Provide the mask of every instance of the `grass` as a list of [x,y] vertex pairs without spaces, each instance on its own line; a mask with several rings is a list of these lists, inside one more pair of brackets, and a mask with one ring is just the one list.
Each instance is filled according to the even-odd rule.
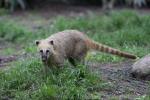
[[7,48],[5,49],[0,51],[0,52],[3,56],[7,55],[11,55],[14,54],[15,50],[16,49],[11,48]]
[[86,66],[80,65],[75,68],[76,67],[70,67],[67,65],[63,67],[65,68],[59,69],[54,69],[49,71],[49,76],[48,74],[46,78],[42,73],[42,70],[43,66],[39,61],[39,59],[36,59],[31,57],[30,59],[23,59],[18,62],[14,64],[13,68],[10,70],[1,71],[0,74],[0,81],[1,79],[0,86],[0,95],[2,99],[10,98],[8,99],[14,98],[17,100],[23,99],[24,100],[37,100],[54,98],[69,99],[73,98],[77,99],[81,98],[83,99],[87,97],[91,97],[92,99],[92,93],[94,93],[93,89],[96,88],[100,88],[105,85],[102,85],[103,81],[99,80],[101,79],[95,75],[91,73],[87,70]]
[[[34,44],[34,40],[43,38],[47,37],[55,32],[61,31],[67,29],[76,29],[86,33],[88,36],[94,40],[121,50],[129,52],[141,57],[149,53],[150,47],[150,15],[140,16],[134,12],[128,11],[122,11],[120,12],[113,12],[108,16],[102,15],[104,16],[98,16],[92,15],[80,17],[72,18],[58,17],[53,19],[53,23],[49,24],[46,28],[44,27],[40,29],[35,33],[23,27],[17,23],[11,20],[0,20],[0,41],[8,41],[14,44],[19,44],[23,47],[23,51],[30,55],[35,54],[36,48]],[[98,98],[100,98],[100,96],[96,90],[100,90],[105,87],[108,87],[104,83],[95,73],[91,73],[84,65],[80,65],[76,67],[72,67],[67,64],[61,69],[54,69],[50,71],[48,77],[44,77],[42,71],[43,66],[39,60],[36,56],[28,56],[27,58],[23,58],[18,61],[14,63],[10,69],[0,71],[0,98],[8,98],[18,100],[22,99],[25,100],[37,100],[54,98],[55,99],[66,99],[70,98],[75,99]],[[88,54],[87,59],[92,61],[105,62],[115,62],[123,60],[125,58],[122,58],[102,53],[97,53],[96,55]],[[13,50],[8,48],[5,53],[11,54]]]

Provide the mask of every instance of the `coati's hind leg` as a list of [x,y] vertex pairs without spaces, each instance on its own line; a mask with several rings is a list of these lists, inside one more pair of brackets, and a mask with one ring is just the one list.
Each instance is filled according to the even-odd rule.
[[85,56],[81,57],[71,58],[73,57],[68,58],[69,62],[74,66],[77,66],[79,64],[84,64],[85,60],[84,61]]
[[84,64],[85,60],[85,57],[87,53],[87,48],[85,43],[81,41],[82,42],[80,42],[76,45],[75,50],[73,56],[73,62],[76,64],[74,65],[80,64]]

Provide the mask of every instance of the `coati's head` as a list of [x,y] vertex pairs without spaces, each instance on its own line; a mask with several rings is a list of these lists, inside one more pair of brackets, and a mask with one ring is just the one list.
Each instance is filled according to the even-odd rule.
[[45,62],[54,54],[54,41],[52,40],[36,40],[35,43],[37,45],[39,53],[40,53],[42,61]]

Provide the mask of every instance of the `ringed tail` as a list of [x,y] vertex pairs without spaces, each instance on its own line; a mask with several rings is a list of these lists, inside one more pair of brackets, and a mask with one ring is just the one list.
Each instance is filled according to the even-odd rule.
[[90,49],[91,49],[104,52],[107,53],[114,54],[112,55],[117,55],[123,57],[132,59],[136,59],[137,57],[137,56],[127,53],[128,52],[123,52],[121,51],[110,47],[99,43],[89,39],[88,38],[86,42],[88,47]]

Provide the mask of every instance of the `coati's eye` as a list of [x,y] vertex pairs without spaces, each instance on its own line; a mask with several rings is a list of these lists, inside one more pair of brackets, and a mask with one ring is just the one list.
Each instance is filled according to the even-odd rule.
[[46,49],[46,53],[49,53],[51,51],[47,50]]
[[40,53],[43,53],[43,50],[40,50]]

